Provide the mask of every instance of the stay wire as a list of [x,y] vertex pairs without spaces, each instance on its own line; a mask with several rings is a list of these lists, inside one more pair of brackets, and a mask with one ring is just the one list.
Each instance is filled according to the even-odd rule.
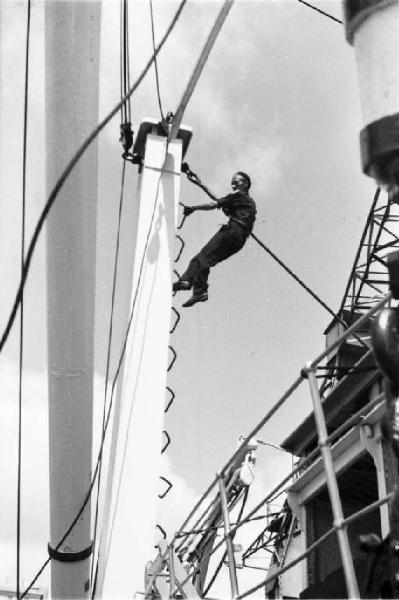
[[296,0],[300,3],[327,17],[332,20],[342,25],[343,21],[335,17],[329,13],[328,13],[304,0]]
[[[122,96],[125,96],[129,87],[129,47],[128,32],[129,28],[128,15],[128,0],[123,0],[123,19],[122,36],[123,50],[121,58],[122,62],[122,69],[123,87]],[[124,122],[130,121],[130,100],[127,100],[124,104]]]
[[[99,451],[92,479],[87,492],[80,509],[69,527],[55,548],[57,551],[70,534],[79,520],[89,501],[97,478],[100,466],[101,458],[110,419],[113,403],[113,396],[123,360],[126,352],[127,342],[130,330],[135,312],[135,308],[141,281],[148,245],[153,225],[157,205],[158,193],[157,194],[149,227],[146,238],[138,275],[137,283],[132,303],[132,306],[127,327],[125,333],[124,340],[116,371],[113,380],[111,391],[111,396]],[[21,596],[22,600],[36,582],[46,567],[52,560],[48,557],[29,584]],[[161,172],[160,177],[161,178],[165,168],[169,143],[167,141],[166,148],[164,165]],[[117,110],[120,109],[118,104]]]
[[[164,120],[164,114],[163,112],[160,91],[158,64],[157,59],[155,59],[154,64],[156,83],[157,95],[159,108],[162,120]],[[153,51],[155,48],[155,30],[154,23],[153,4],[152,0],[149,0],[150,7],[151,25],[152,39]]]
[[[115,305],[116,286],[118,271],[120,241],[121,221],[123,207],[126,161],[123,161],[121,180],[119,203],[117,231],[113,270],[113,278],[111,298],[111,305],[109,325],[107,349],[106,366],[104,393],[104,399],[102,421],[102,433],[104,433],[105,427],[107,409],[107,396],[111,357],[111,352],[113,337],[114,311]],[[98,524],[99,504],[99,499],[101,483],[102,465],[102,447],[99,454],[100,463],[97,484],[97,493],[94,524],[93,546],[94,550],[96,546]],[[93,582],[94,564],[94,559],[91,565],[91,572],[90,581]]]
[[[335,319],[343,325],[345,329],[348,328],[348,324],[323,301],[316,293],[283,262],[280,258],[257,237],[252,231],[250,235],[282,268],[306,291]],[[369,348],[366,343],[356,334],[352,334],[362,346],[368,351]]]
[[[123,5],[123,63],[123,97],[126,93],[127,89],[126,90],[127,82],[126,72],[127,66],[126,55],[127,51],[126,42],[127,20],[127,0],[124,0]],[[127,120],[127,107],[126,102],[124,106],[125,112],[125,120]]]
[[[269,248],[253,233],[251,231],[250,235],[281,267],[301,286],[327,311],[336,319],[342,322],[338,315],[334,311],[301,279]],[[343,323],[346,328],[347,324]],[[362,341],[363,345],[365,343]]]
[[0,339],[0,352],[1,352],[8,338],[15,319],[16,314],[21,302],[21,298],[30,267],[32,256],[42,229],[48,215],[61,189],[77,163],[90,145],[104,128],[118,112],[126,100],[131,97],[143,80],[160,51],[167,40],[178,20],[187,0],[182,0],[160,43],[131,88],[125,95],[93,130],[75,153],[66,166],[51,192],[35,227],[24,262],[21,279],[18,288],[5,328]]
[[[127,89],[127,80],[126,73],[127,69],[126,62],[126,41],[127,19],[126,15],[127,7],[127,0],[120,0],[120,94],[121,100],[126,95]],[[121,123],[128,121],[127,112],[127,102],[125,101],[121,107]]]
[[[126,73],[127,89],[130,89],[130,54],[129,25],[129,14],[128,5],[126,0]],[[131,123],[131,104],[130,99],[127,103],[127,120]]]
[[[296,281],[306,291],[329,313],[347,329],[348,324],[336,313],[299,277],[268,247],[252,232],[250,232],[250,236]],[[184,170],[189,181],[203,190],[212,200],[217,201],[217,197],[205,186],[197,175],[192,171],[190,169],[186,162],[183,164],[187,167]],[[360,337],[355,334],[353,334],[359,343],[368,350],[369,349],[367,345]],[[241,223],[232,217],[230,217],[234,221]]]
[[[113,322],[117,272],[119,253],[120,237],[121,219],[123,204],[125,176],[125,161],[123,161],[120,190],[117,233],[113,272],[113,280],[111,298],[111,309],[108,338],[105,381],[103,413],[102,420],[102,432],[104,430],[106,415],[107,394],[113,331]],[[121,24],[120,29],[120,61],[121,71],[120,75],[121,97],[125,96],[127,91],[130,87],[129,60],[128,19],[128,7],[127,0],[121,0],[120,17]],[[101,483],[102,463],[102,452],[101,450],[99,472],[97,484],[97,492],[94,525],[93,544],[94,551],[96,546],[99,509],[99,499]],[[126,101],[121,108],[121,122],[130,122],[130,101]],[[94,560],[92,559],[90,581],[93,585]]]
[[[124,4],[125,0],[120,0],[120,30],[119,34],[120,48],[119,58],[120,78],[120,97],[123,98],[125,94],[124,87],[124,78],[123,74],[124,72],[123,67],[124,45],[124,38],[123,34],[124,28]],[[125,103],[122,103],[120,110],[120,119],[121,123],[126,122],[125,111]]]
[[[20,600],[20,570],[21,548],[21,516],[22,468],[22,395],[23,373],[24,335],[24,294],[21,294],[20,315],[19,356],[19,382],[18,405],[18,447],[17,470],[17,537],[16,560],[16,592],[17,600]],[[22,214],[21,237],[21,276],[23,271],[25,248],[26,206],[27,153],[28,121],[28,102],[29,80],[29,61],[30,39],[31,5],[31,0],[27,0],[26,42],[25,49],[25,72],[24,95],[23,145],[22,188]]]

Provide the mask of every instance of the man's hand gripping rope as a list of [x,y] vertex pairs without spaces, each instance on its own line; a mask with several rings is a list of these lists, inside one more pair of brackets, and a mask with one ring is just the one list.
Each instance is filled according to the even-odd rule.
[[181,203],[181,204],[183,207],[183,216],[186,217],[190,215],[194,212],[195,208],[193,207],[187,206]]
[[[213,200],[216,201],[217,199],[215,195],[203,184],[197,174],[192,171],[189,166],[187,162],[183,162],[181,167],[181,171],[186,174],[187,177],[190,182],[199,187]],[[181,229],[184,223],[185,219],[195,211],[198,209],[194,206],[187,206],[180,202],[179,204],[183,207],[183,218],[180,225],[177,229]]]

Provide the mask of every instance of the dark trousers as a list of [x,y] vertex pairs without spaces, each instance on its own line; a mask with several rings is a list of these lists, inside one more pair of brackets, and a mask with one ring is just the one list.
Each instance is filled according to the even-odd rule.
[[223,225],[220,229],[191,261],[185,273],[181,276],[181,280],[189,281],[192,285],[194,294],[200,294],[205,292],[208,288],[208,278],[210,268],[221,262],[237,252],[243,247],[248,236],[248,232],[237,223],[228,223],[227,225]]

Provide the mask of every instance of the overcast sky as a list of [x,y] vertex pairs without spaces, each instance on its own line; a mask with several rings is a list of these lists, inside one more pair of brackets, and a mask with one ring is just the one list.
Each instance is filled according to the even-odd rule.
[[[194,131],[187,157],[191,167],[217,195],[227,194],[232,173],[238,169],[247,171],[253,179],[252,195],[259,207],[255,233],[335,311],[339,306],[374,191],[374,183],[361,174],[358,139],[361,122],[353,50],[345,41],[343,27],[294,0],[236,0],[183,119]],[[302,366],[324,348],[323,332],[331,317],[250,239],[242,251],[210,272],[209,302],[181,311],[182,319],[171,341],[178,355],[169,382],[177,397],[167,417],[167,428],[173,439],[164,466],[175,485],[162,510],[163,523],[172,532],[197,497],[236,448],[237,438],[250,431],[297,376]],[[43,237],[36,252],[26,290],[23,459],[23,577],[28,580],[40,563],[48,540],[45,281]],[[9,0],[1,5],[0,114],[0,327],[6,320],[19,277],[24,44],[26,4],[23,0]],[[100,136],[96,319],[96,399],[101,406],[121,166],[118,116]],[[0,423],[0,462],[2,485],[0,520],[1,578],[14,576],[18,371],[18,326],[0,357],[2,416]],[[190,1],[159,59],[160,85],[164,113],[175,110],[221,2]],[[45,200],[44,157],[44,36],[42,3],[32,0],[31,80],[29,110],[28,175],[28,235]],[[119,1],[103,1],[100,117],[119,100]],[[152,52],[148,1],[130,1],[131,79],[135,79]],[[181,273],[191,257],[212,235],[225,217],[217,211],[190,216],[181,233],[187,243],[178,267]],[[263,439],[279,444],[311,409],[307,388],[302,389],[261,433]],[[271,448],[258,450],[256,498],[279,477],[292,460]],[[153,70],[132,99],[132,117],[134,130],[145,117],[159,118]],[[177,7],[177,1],[154,0],[156,35],[160,39]],[[191,205],[208,199],[183,179],[181,201]],[[134,203],[137,179],[136,167],[128,165],[127,199]],[[341,19],[341,3],[337,0],[317,0],[313,3]],[[176,308],[186,299],[184,294],[175,297]],[[126,252],[130,241],[125,237],[123,243]]]

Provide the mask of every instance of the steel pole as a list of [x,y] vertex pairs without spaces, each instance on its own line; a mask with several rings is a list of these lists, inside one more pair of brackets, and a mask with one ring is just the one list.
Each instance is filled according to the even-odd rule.
[[169,547],[169,564],[170,586],[170,598],[174,598],[176,583],[175,571],[174,562],[174,548],[173,541]]
[[[64,185],[47,220],[47,304],[49,418],[50,520],[49,554],[52,558],[51,577],[51,597],[58,599],[87,598],[89,594],[89,572],[91,548],[91,518],[89,501],[69,535],[62,541],[83,505],[91,483],[94,340],[95,272],[97,186],[97,144],[93,143],[79,162]],[[99,50],[101,2],[80,0],[74,2],[59,0],[45,2],[46,114],[46,182],[48,191],[53,188],[63,168],[81,142],[98,122]]]
[[352,555],[343,514],[341,501],[333,463],[330,444],[328,440],[327,430],[314,368],[308,367],[304,369],[307,373],[313,405],[315,420],[318,433],[319,445],[326,475],[326,480],[330,498],[334,521],[333,524],[336,529],[348,595],[352,598],[360,598],[354,567]]
[[218,480],[221,502],[224,527],[224,532],[226,539],[229,573],[231,588],[231,596],[233,600],[238,597],[238,586],[233,543],[231,538],[230,529],[230,521],[229,517],[227,497],[223,479],[219,473],[217,476]]

